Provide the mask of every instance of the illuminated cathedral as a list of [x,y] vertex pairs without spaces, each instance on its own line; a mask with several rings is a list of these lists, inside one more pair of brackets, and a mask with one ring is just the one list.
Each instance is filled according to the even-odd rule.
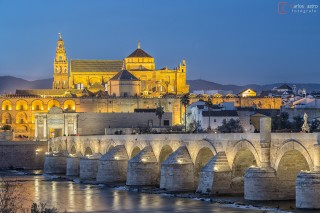
[[186,60],[182,60],[176,69],[169,69],[165,67],[161,69],[156,69],[154,58],[142,49],[139,41],[137,49],[123,60],[70,60],[70,67],[61,33],[56,49],[56,56],[54,62],[54,74],[53,89],[74,89],[81,90],[86,88],[91,92],[103,91],[112,96],[122,97],[137,96],[145,96],[158,97],[165,94],[179,95],[184,94],[189,92],[189,87],[186,83]]

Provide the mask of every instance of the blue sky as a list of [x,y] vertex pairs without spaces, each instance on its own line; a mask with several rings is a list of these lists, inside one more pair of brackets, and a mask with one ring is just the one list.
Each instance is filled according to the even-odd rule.
[[[122,59],[136,49],[139,39],[143,50],[155,57],[157,69],[164,66],[175,67],[184,57],[187,61],[188,79],[203,79],[226,84],[243,84],[254,83],[263,84],[279,82],[312,83],[320,83],[320,8],[317,13],[309,14],[278,14],[278,1],[272,0],[210,0],[206,1],[166,0],[159,1],[139,0],[132,1],[116,0],[79,0],[29,1],[0,0],[0,75],[11,75],[32,80],[52,77],[54,56],[59,31],[64,37],[68,59]],[[316,0],[289,1],[282,2],[307,4],[312,3],[320,5],[320,1]]]

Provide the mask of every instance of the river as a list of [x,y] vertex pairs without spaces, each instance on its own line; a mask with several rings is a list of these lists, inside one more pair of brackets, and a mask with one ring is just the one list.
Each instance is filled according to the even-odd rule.
[[[5,172],[6,176],[11,180],[18,180],[27,191],[29,200],[29,206],[32,202],[41,203],[45,203],[49,206],[58,208],[62,212],[134,212],[219,212],[231,213],[242,212],[266,212],[266,210],[255,208],[242,206],[242,208],[236,208],[233,206],[227,206],[222,204],[214,203],[186,198],[177,198],[170,195],[165,195],[140,193],[132,191],[124,190],[121,187],[116,189],[111,188],[101,185],[81,184],[70,181],[61,181],[49,179],[48,177],[41,175],[19,175],[19,173],[12,173]],[[271,208],[268,212],[274,212]]]

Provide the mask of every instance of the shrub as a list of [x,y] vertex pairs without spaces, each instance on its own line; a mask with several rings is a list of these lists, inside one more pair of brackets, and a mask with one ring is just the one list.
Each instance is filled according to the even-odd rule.
[[11,130],[11,126],[9,125],[5,125],[0,129],[5,130]]

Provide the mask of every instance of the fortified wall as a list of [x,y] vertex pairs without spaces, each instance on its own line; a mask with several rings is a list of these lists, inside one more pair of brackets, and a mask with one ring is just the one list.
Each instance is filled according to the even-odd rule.
[[287,200],[296,199],[296,205],[300,208],[320,208],[319,202],[320,194],[320,164],[319,133],[313,133],[271,133],[271,119],[266,117],[260,119],[260,133],[205,134],[135,135],[120,135],[64,137],[56,138],[49,141],[49,150],[50,154],[46,156],[45,167],[45,173],[61,173],[79,177],[84,180],[95,180],[100,183],[115,183],[120,182],[136,186],[150,185],[157,186],[168,191],[195,191],[205,194],[244,194],[245,199],[252,200]]
[[34,142],[24,141],[22,142],[0,142],[0,169],[5,169],[12,168],[16,169],[18,168],[23,169],[42,170],[44,162],[45,157],[45,153],[48,149],[47,142]]
[[[0,97],[1,106],[0,111],[1,121],[2,125],[10,125],[14,131],[15,139],[33,139],[35,136],[35,113],[47,113],[54,106],[59,107],[65,112],[74,113],[86,112],[97,113],[122,113],[133,112],[137,109],[154,109],[158,106],[163,106],[165,112],[172,113],[172,125],[177,125],[183,123],[184,107],[181,105],[180,98],[176,96],[171,96],[159,98],[127,97],[110,97],[106,98],[92,97],[68,97],[68,90],[58,89],[60,90],[18,90],[16,95],[5,97]],[[233,97],[229,98],[225,97],[212,97],[212,104],[218,104],[224,102],[234,102],[236,107],[255,107],[258,109],[280,109],[281,105],[281,98],[267,98],[251,97],[245,98]],[[191,103],[199,100],[199,98],[190,98]]]

